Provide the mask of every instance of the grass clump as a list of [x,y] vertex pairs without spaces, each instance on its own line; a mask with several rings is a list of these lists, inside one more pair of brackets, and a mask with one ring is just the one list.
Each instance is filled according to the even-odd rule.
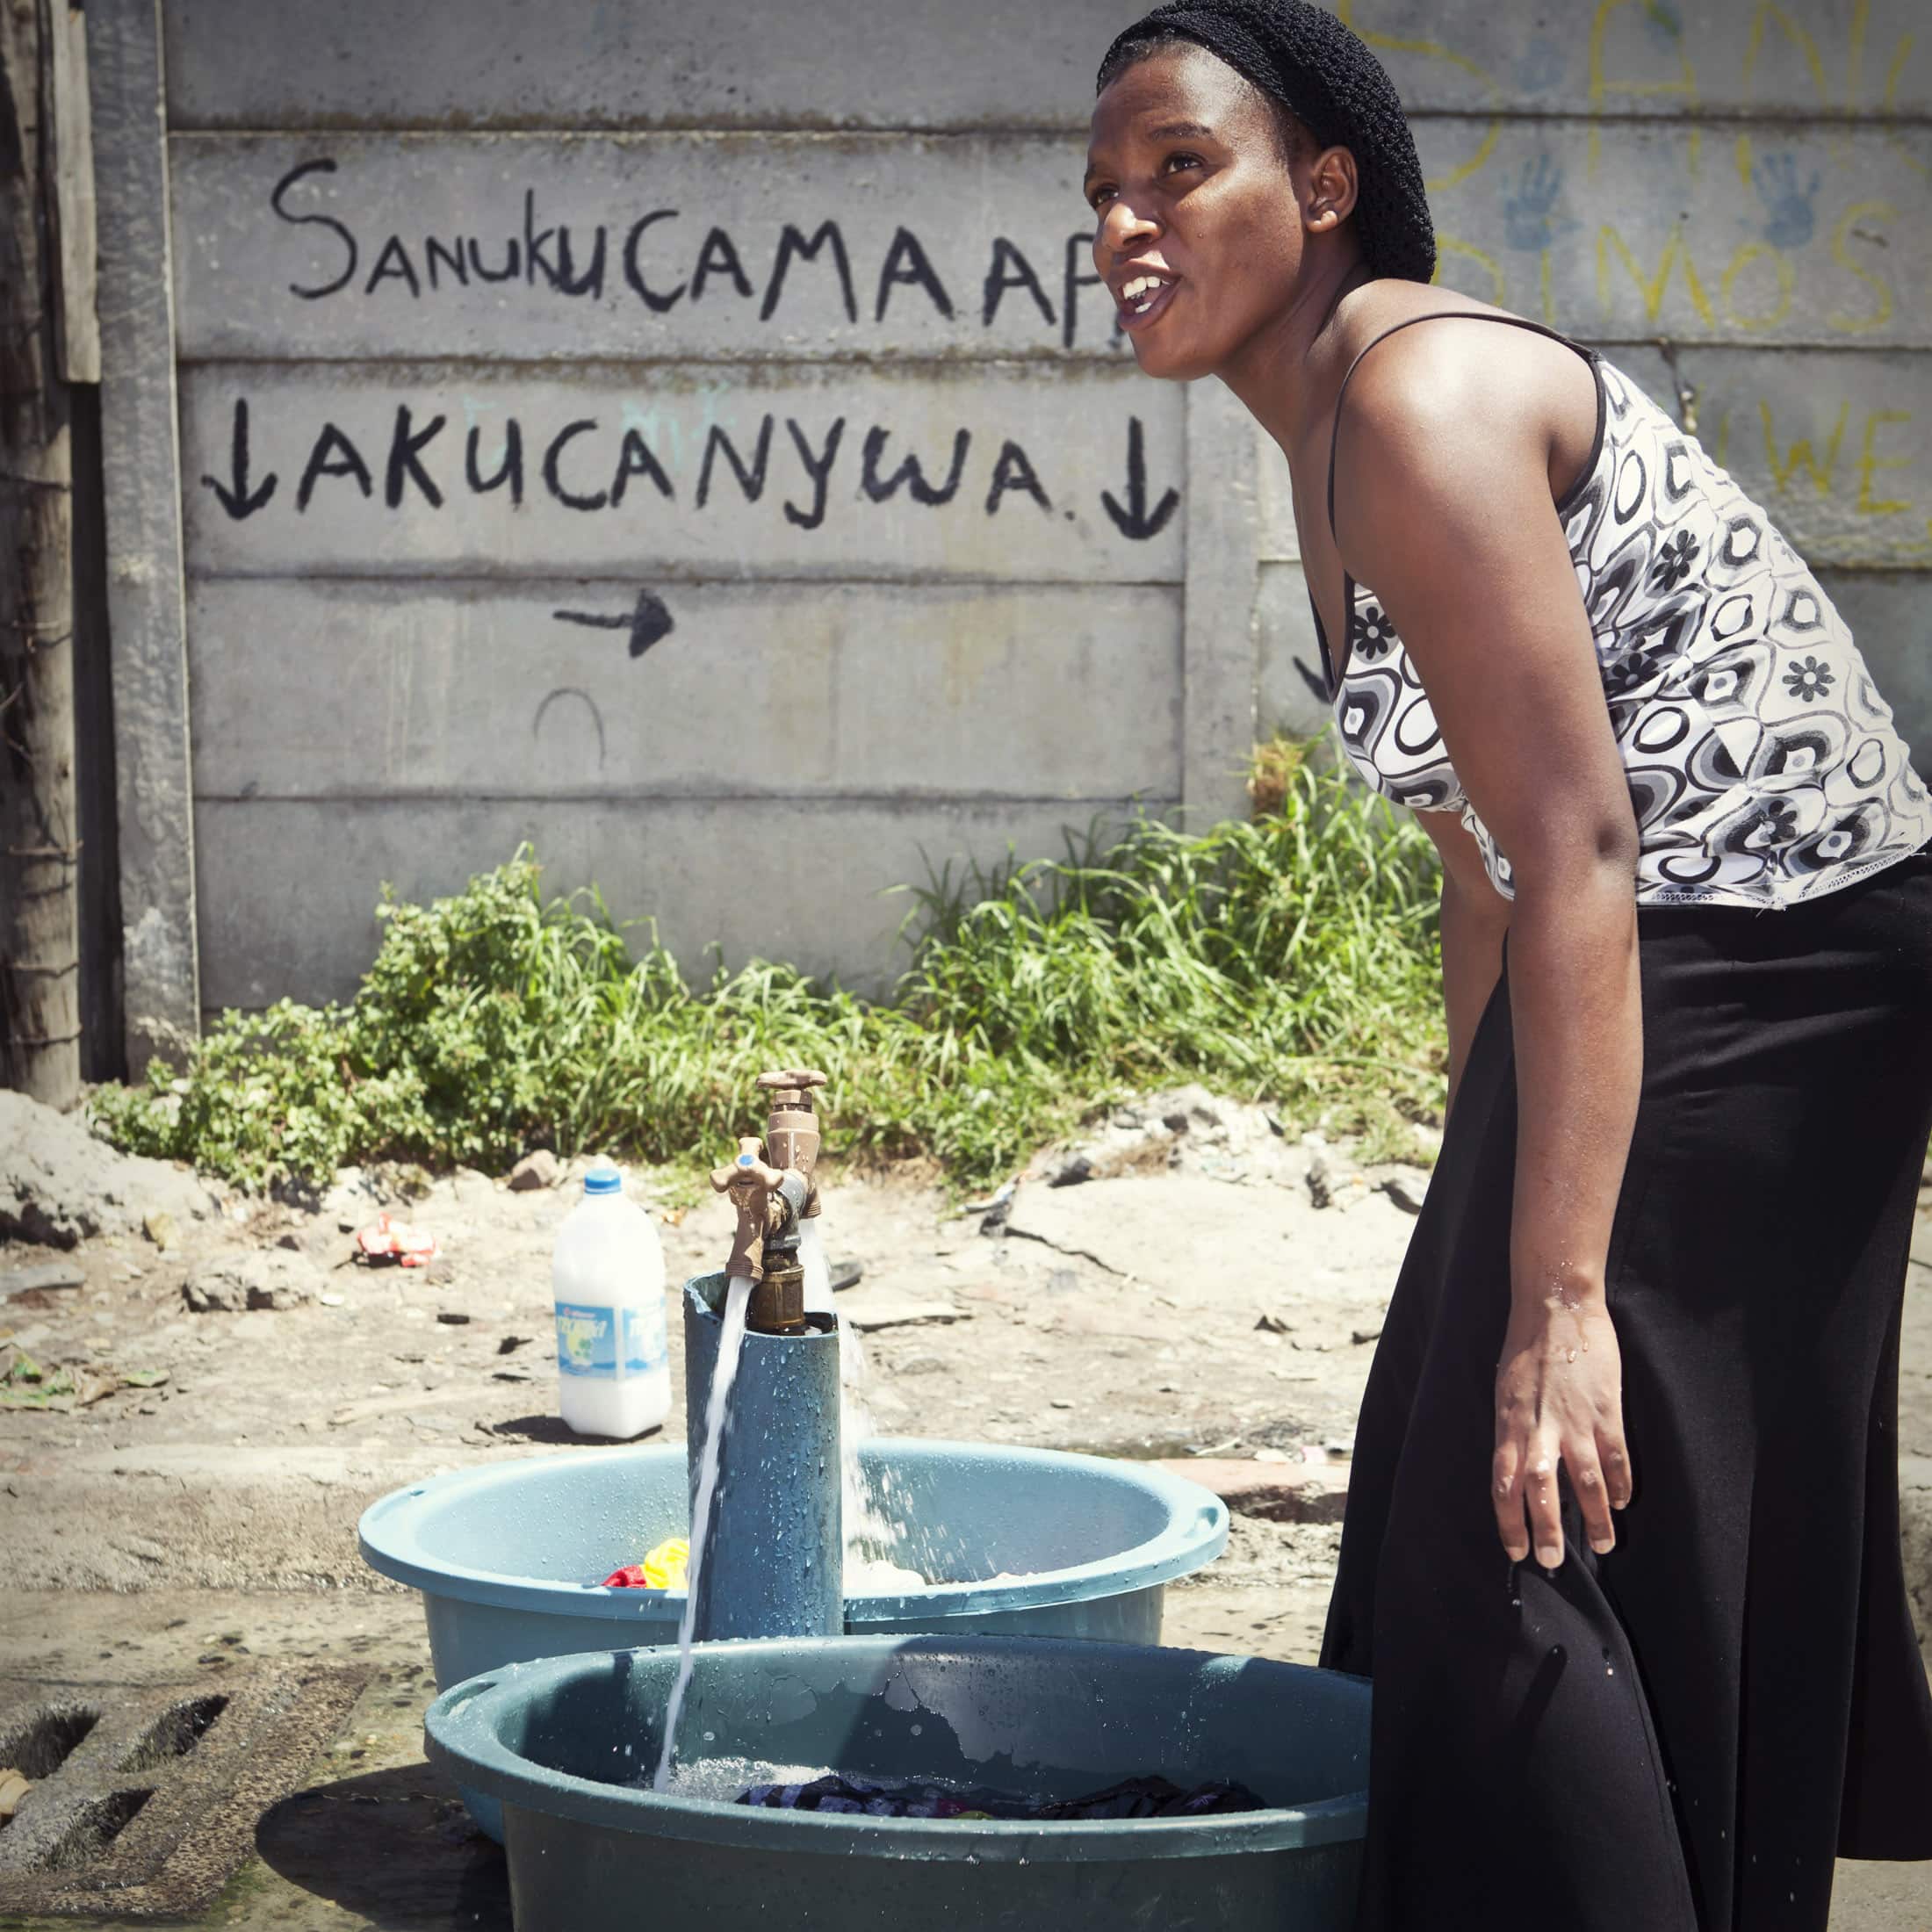
[[451,898],[416,906],[385,894],[381,948],[352,1002],[227,1014],[196,1046],[178,1078],[157,1062],[143,1084],[94,1096],[98,1128],[124,1150],[192,1162],[248,1188],[324,1182],[337,1164],[388,1159],[501,1169],[533,1146],[600,1149],[690,1168],[710,1162],[754,1114],[751,1078],[771,1065],[816,1063],[829,1072],[830,1152],[880,1160],[926,1155],[969,1188],[1002,1176],[1096,1106],[1176,1079],[1193,1079],[1415,1156],[1407,1123],[1439,1109],[1442,1065],[1436,860],[1424,834],[1332,768],[1279,748],[1257,763],[1258,817],[1190,834],[1148,815],[1069,839],[1064,858],[944,872],[912,891],[912,962],[889,1000],[875,1002],[766,961],[690,985],[647,922],[637,954],[594,891],[547,899],[528,848]]

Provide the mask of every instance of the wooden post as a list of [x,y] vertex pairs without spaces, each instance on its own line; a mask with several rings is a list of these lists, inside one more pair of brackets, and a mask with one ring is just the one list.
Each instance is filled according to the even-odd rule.
[[69,401],[61,364],[84,371],[91,317],[62,319],[61,248],[59,221],[61,167],[78,164],[58,149],[58,93],[73,85],[72,40],[56,62],[54,39],[73,33],[68,0],[0,0],[0,1079],[57,1108],[71,1108],[79,1099],[77,841],[75,770]]

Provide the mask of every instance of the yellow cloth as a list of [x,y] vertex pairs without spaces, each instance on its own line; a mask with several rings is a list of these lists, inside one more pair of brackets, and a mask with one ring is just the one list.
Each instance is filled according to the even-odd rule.
[[642,1565],[646,1584],[652,1588],[681,1589],[686,1585],[689,1552],[688,1539],[672,1537],[661,1542],[646,1554]]

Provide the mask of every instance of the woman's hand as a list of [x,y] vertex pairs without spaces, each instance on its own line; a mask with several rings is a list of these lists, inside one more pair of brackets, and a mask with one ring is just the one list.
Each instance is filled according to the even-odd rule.
[[1491,1485],[1499,1534],[1511,1561],[1523,1561],[1533,1545],[1538,1562],[1548,1570],[1561,1566],[1564,1553],[1558,1480],[1559,1467],[1567,1468],[1593,1551],[1603,1555],[1615,1546],[1611,1510],[1628,1504],[1633,1483],[1622,1418],[1620,1353],[1611,1318],[1601,1298],[1560,1292],[1541,1301],[1516,1296],[1496,1381],[1496,1424]]

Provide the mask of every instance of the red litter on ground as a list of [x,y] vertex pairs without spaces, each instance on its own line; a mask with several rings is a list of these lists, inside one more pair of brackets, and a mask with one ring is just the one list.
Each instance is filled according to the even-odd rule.
[[357,1233],[355,1240],[361,1258],[371,1263],[393,1262],[404,1267],[422,1267],[439,1254],[437,1238],[430,1232],[403,1222],[393,1222],[388,1214],[381,1214],[375,1222]]

